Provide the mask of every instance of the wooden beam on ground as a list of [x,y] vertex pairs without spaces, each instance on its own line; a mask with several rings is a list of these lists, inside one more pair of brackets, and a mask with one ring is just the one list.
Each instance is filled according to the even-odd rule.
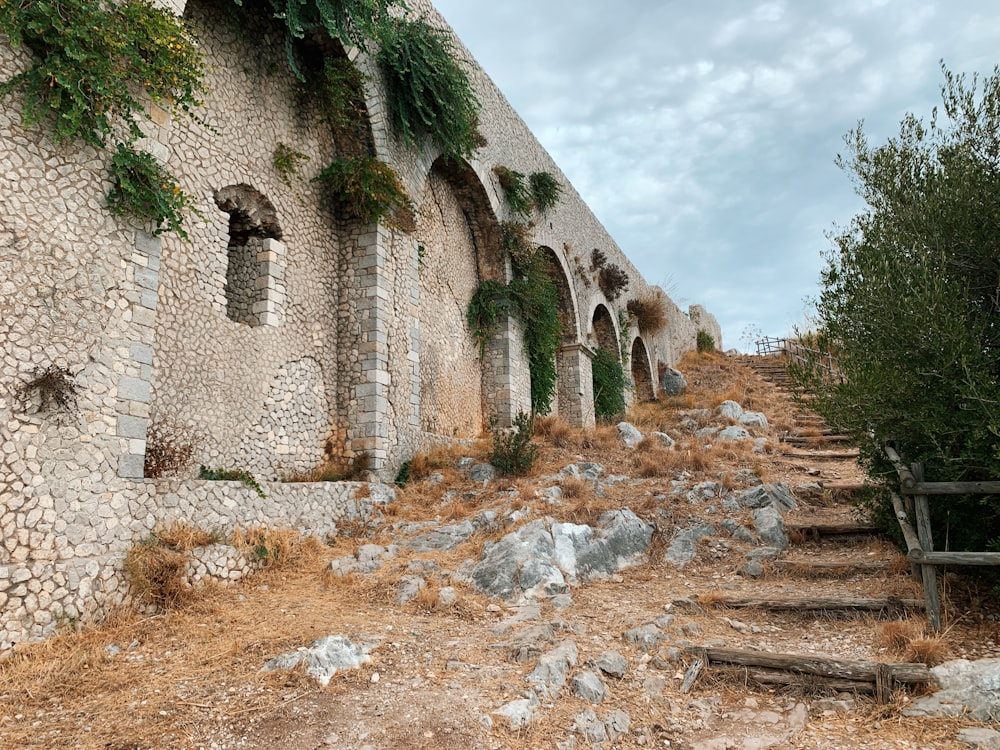
[[823,561],[796,561],[795,560],[774,560],[774,567],[783,572],[808,574],[829,575],[854,571],[861,572],[888,570],[891,564],[887,561],[843,561],[839,562]]
[[918,564],[968,566],[1000,566],[1000,552],[950,552],[944,551],[924,552],[920,550],[912,550],[908,555],[909,559]]
[[867,686],[866,692],[874,692],[882,702],[886,702],[891,699],[892,689],[896,684],[922,684],[932,681],[931,671],[924,665],[916,663],[900,663],[888,664],[875,662],[838,660],[812,655],[780,654],[719,648],[691,647],[685,650],[711,667],[744,667],[748,676],[785,684],[798,684],[806,686],[818,680],[826,681],[823,685],[835,689],[861,689],[859,683]]
[[871,524],[855,524],[813,524],[809,525],[793,524],[787,524],[786,531],[790,534],[800,534],[808,538],[818,538],[824,536],[867,535],[883,534],[883,529],[879,526]]
[[712,606],[741,609],[750,608],[774,611],[868,611],[875,612],[911,609],[924,609],[924,603],[918,600],[890,596],[877,598],[855,597],[818,597],[773,599],[752,597],[748,598],[725,597],[712,600]]
[[856,458],[859,456],[859,451],[855,449],[844,451],[820,451],[813,452],[797,451],[785,451],[779,454],[781,457],[816,460],[838,460]]

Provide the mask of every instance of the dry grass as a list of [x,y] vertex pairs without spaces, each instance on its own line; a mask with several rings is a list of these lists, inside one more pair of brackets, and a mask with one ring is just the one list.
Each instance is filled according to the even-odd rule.
[[371,456],[366,452],[362,452],[352,457],[348,458],[336,456],[328,456],[325,460],[309,471],[299,472],[293,472],[284,476],[283,481],[289,483],[329,482],[352,481],[360,481],[371,470]]
[[882,623],[878,628],[879,644],[895,653],[903,653],[911,642],[923,636],[924,625],[912,620],[897,620]]
[[636,299],[630,300],[627,304],[627,310],[635,319],[638,327],[642,333],[655,335],[664,329],[668,320],[668,309],[666,295],[660,290],[656,289],[644,292],[638,295]]
[[550,415],[550,416],[535,418],[535,435],[541,438],[557,448],[567,449],[579,444],[582,431],[573,428],[561,417]]
[[930,667],[935,666],[945,661],[949,655],[949,646],[942,636],[926,636],[913,639],[908,643],[903,651],[903,656],[906,661],[922,663]]
[[588,499],[594,497],[594,487],[592,482],[586,479],[575,477],[567,477],[560,482],[563,499],[572,500]]

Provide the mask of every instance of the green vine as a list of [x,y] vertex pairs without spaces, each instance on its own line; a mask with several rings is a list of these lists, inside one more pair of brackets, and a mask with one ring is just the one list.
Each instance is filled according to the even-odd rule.
[[56,142],[78,139],[99,148],[115,144],[111,165],[112,187],[106,201],[113,214],[155,224],[155,234],[172,230],[185,237],[182,213],[191,206],[191,200],[179,187],[175,178],[149,154],[137,151],[131,146],[143,135],[137,119],[150,116],[138,92],[143,91],[150,101],[172,112],[192,115],[204,91],[204,63],[193,34],[180,18],[146,0],[127,0],[121,4],[106,4],[92,0],[27,0],[5,3],[0,18],[0,31],[7,35],[14,46],[24,45],[37,57],[27,70],[0,84],[0,99],[19,89],[24,93],[24,125],[29,127],[51,118]]
[[407,231],[412,230],[414,207],[398,176],[392,168],[374,157],[357,157],[353,158],[338,158],[320,172],[314,181],[321,182],[328,186],[342,211],[366,224],[375,223],[384,219],[388,225]]
[[542,171],[533,173],[529,177],[531,199],[534,206],[542,215],[555,206],[562,194],[562,187],[556,178],[548,172]]
[[153,234],[157,235],[167,231],[173,231],[183,238],[189,238],[183,227],[183,213],[192,207],[192,199],[181,190],[174,177],[149,153],[135,150],[130,146],[119,143],[111,161],[112,187],[107,197],[107,205],[112,214],[132,219],[142,224],[151,223],[155,226]]
[[276,147],[272,159],[272,163],[281,180],[286,186],[291,187],[291,178],[299,174],[301,164],[309,160],[309,156],[300,152],[296,151],[284,143],[279,142]]
[[[406,9],[406,4],[400,0],[268,0],[275,18],[283,22],[286,30],[285,44],[287,59],[292,70],[300,80],[306,80],[296,61],[295,48],[296,42],[305,38],[313,31],[325,31],[331,39],[338,39],[346,46],[355,46],[364,50],[369,50],[369,40],[380,40],[392,30],[393,21],[389,11],[394,8]],[[233,0],[237,5],[242,6],[244,0]]]
[[491,339],[506,316],[513,315],[522,323],[524,340],[528,355],[531,384],[532,413],[547,414],[555,394],[557,374],[555,356],[562,337],[557,290],[551,276],[550,259],[537,247],[533,253],[514,262],[514,277],[507,286],[491,279],[481,283],[472,297],[467,313],[467,319],[474,336],[480,345],[480,358],[484,356],[486,343]]
[[453,55],[454,45],[445,33],[432,27],[422,20],[397,19],[379,39],[381,46],[376,57],[385,75],[388,105],[396,128],[406,143],[415,144],[425,136],[434,137],[447,157],[457,159],[469,157],[482,141],[477,131],[479,104],[467,74]]
[[202,464],[199,469],[199,473],[198,478],[203,480],[220,481],[238,481],[252,489],[263,499],[267,499],[266,494],[261,486],[252,473],[244,469],[232,469],[218,468],[212,469]]
[[555,206],[562,192],[562,188],[558,181],[549,172],[534,172],[527,178],[522,173],[498,164],[493,169],[503,190],[506,201],[511,210],[524,217],[528,217],[535,210],[543,214]]
[[627,383],[622,364],[616,353],[599,347],[595,353],[592,363],[593,383],[595,414],[598,420],[611,422],[625,413],[625,390]]
[[52,117],[56,141],[79,139],[99,148],[104,145],[118,122],[128,128],[130,142],[142,136],[135,117],[145,115],[143,102],[137,97],[137,90],[144,90],[150,100],[175,112],[188,112],[201,104],[199,97],[203,92],[204,62],[193,35],[181,19],[145,0],[127,0],[122,5],[107,4],[92,0],[22,0],[3,3],[0,27],[15,47],[23,45],[37,56],[30,68],[0,85],[0,98],[18,89],[24,90],[24,124],[30,126]]
[[532,193],[526,181],[524,174],[501,165],[493,168],[505,196],[507,204],[512,211],[523,216],[529,216],[533,207]]

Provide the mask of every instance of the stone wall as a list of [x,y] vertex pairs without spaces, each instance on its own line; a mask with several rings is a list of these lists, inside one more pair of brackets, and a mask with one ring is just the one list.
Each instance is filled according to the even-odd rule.
[[[8,95],[0,108],[0,381],[0,653],[20,641],[45,638],[62,619],[90,620],[128,597],[120,563],[127,548],[174,519],[228,530],[254,525],[290,526],[322,535],[374,511],[352,485],[281,484],[281,477],[306,473],[321,463],[365,455],[383,479],[418,449],[457,436],[476,436],[494,414],[505,424],[530,405],[530,379],[519,322],[508,319],[480,357],[464,317],[470,297],[481,279],[510,280],[510,264],[500,251],[500,223],[511,218],[493,168],[499,164],[526,173],[549,171],[564,185],[563,199],[533,229],[533,241],[550,250],[566,331],[558,357],[557,412],[577,426],[594,423],[590,361],[598,342],[594,310],[607,309],[614,340],[626,352],[646,351],[653,390],[656,370],[692,348],[699,327],[722,339],[713,317],[695,305],[687,315],[671,303],[668,329],[653,339],[619,325],[618,310],[649,287],[487,76],[471,62],[469,71],[482,107],[480,129],[487,143],[468,163],[447,163],[430,144],[418,150],[401,143],[390,125],[379,73],[364,53],[353,61],[366,75],[367,126],[376,155],[394,168],[421,209],[413,234],[338,216],[314,176],[338,154],[337,145],[288,69],[280,33],[265,19],[241,26],[208,0],[170,3],[196,27],[209,69],[202,121],[174,119],[152,104],[140,146],[165,163],[195,203],[186,240],[128,224],[107,212],[109,153],[75,143],[54,144],[48,123],[24,127],[19,94]],[[629,274],[629,291],[616,301],[605,299],[588,264],[593,247]],[[198,481],[198,466],[250,469],[265,485],[266,501],[239,484]],[[0,80],[9,80],[30,62],[29,53],[0,37]],[[273,160],[279,144],[308,156],[299,174],[279,174]],[[427,0],[412,0],[411,9],[436,24],[444,23]],[[156,456],[160,478],[146,477],[146,459]]]

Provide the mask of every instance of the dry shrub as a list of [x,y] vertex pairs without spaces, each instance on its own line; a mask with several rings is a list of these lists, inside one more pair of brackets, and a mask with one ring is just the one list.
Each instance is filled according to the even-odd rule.
[[678,464],[683,462],[683,456],[661,446],[648,448],[634,457],[634,463],[637,475],[646,478],[661,477],[669,474],[676,469]]
[[232,542],[234,546],[247,552],[266,568],[296,564],[322,548],[323,544],[313,537],[305,537],[295,530],[278,530],[261,527],[256,527],[233,533]]
[[666,297],[662,291],[657,289],[640,293],[637,298],[629,301],[627,305],[628,312],[634,317],[641,332],[655,335],[666,327],[668,320],[668,310]]
[[420,588],[417,594],[410,602],[411,606],[422,612],[429,613],[437,611],[444,608],[440,598],[440,587],[435,581],[428,581],[424,587]]
[[577,477],[567,477],[560,482],[560,487],[562,491],[562,497],[566,499],[582,499],[594,497],[594,487],[591,481]]
[[191,590],[185,583],[184,573],[189,557],[188,553],[175,550],[157,543],[156,537],[150,537],[148,541],[143,541],[129,549],[124,560],[124,571],[130,586],[130,592],[137,603],[151,605],[159,609],[168,609],[183,605],[190,600]]
[[186,429],[174,422],[152,422],[147,430],[146,451],[144,461],[144,477],[155,478],[180,472],[191,466],[196,441],[187,436]]
[[941,636],[925,637],[913,639],[908,643],[903,653],[903,657],[906,661],[923,663],[929,667],[933,667],[945,661],[949,655],[948,645]]
[[566,449],[575,445],[577,441],[577,431],[560,417],[553,415],[535,419],[535,434],[558,448]]
[[283,482],[292,483],[360,481],[371,468],[372,463],[370,454],[362,452],[348,458],[328,455],[321,463],[309,471],[292,473],[283,477]]
[[903,653],[909,644],[923,635],[923,626],[914,621],[906,620],[898,620],[882,623],[879,628],[879,640],[881,645],[897,653]]
[[584,449],[602,451],[610,451],[620,447],[620,441],[616,427],[612,425],[598,425],[592,430],[585,432],[581,440],[580,447]]

